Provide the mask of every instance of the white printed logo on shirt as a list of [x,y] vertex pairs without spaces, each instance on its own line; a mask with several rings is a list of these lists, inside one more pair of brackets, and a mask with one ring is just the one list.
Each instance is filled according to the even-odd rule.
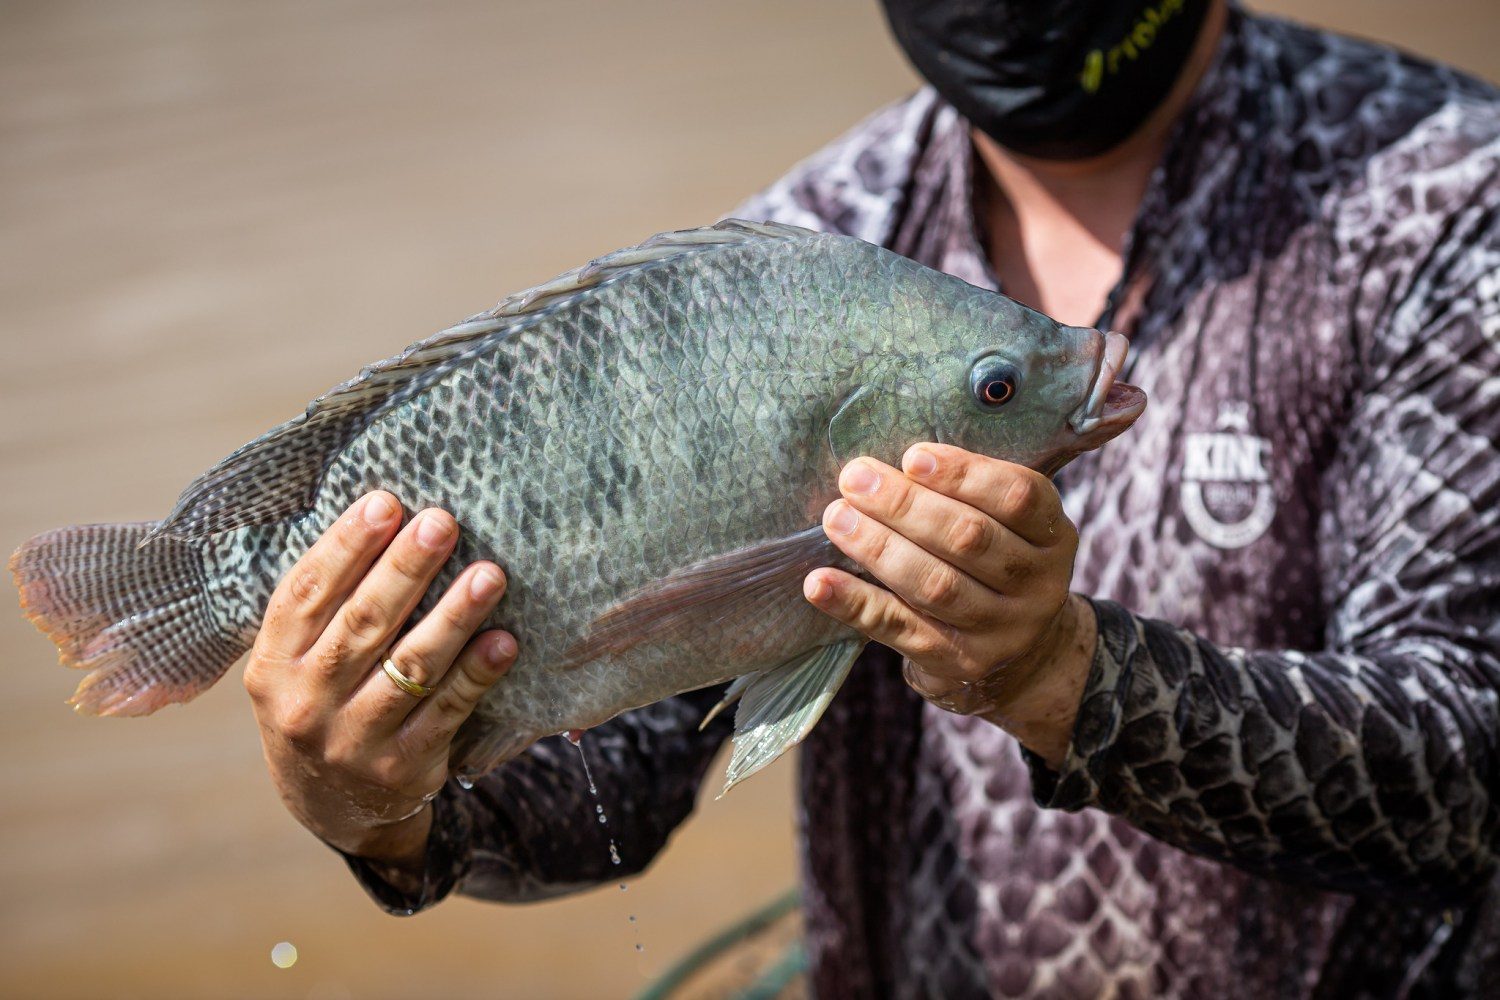
[[1205,542],[1225,550],[1248,546],[1264,534],[1272,522],[1276,508],[1275,493],[1265,466],[1270,453],[1270,441],[1250,433],[1247,403],[1224,403],[1214,432],[1186,434],[1181,480],[1182,508],[1189,525]]

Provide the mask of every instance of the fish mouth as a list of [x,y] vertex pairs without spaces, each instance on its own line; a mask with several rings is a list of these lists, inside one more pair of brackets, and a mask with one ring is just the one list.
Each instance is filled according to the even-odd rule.
[[1104,428],[1123,428],[1135,420],[1146,407],[1146,394],[1137,387],[1118,380],[1118,374],[1123,367],[1128,353],[1129,341],[1124,335],[1112,332],[1103,336],[1103,344],[1098,356],[1096,372],[1089,392],[1085,399],[1069,418],[1069,426],[1081,436]]

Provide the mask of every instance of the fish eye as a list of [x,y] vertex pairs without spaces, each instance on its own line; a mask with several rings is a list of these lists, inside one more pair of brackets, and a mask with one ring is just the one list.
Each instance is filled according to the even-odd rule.
[[977,403],[987,409],[997,409],[1012,399],[1018,389],[1020,374],[1014,365],[998,357],[990,356],[981,359],[972,367],[970,378],[970,389]]

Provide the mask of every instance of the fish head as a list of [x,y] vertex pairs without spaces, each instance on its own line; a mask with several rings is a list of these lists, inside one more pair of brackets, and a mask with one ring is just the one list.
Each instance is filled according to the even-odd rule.
[[1145,392],[1118,379],[1128,351],[1128,340],[1120,334],[1063,325],[1006,297],[985,293],[970,300],[976,306],[955,311],[941,323],[954,326],[941,339],[956,347],[935,352],[920,381],[928,387],[934,440],[1025,465],[1050,476],[1079,454],[1097,448],[1129,427],[1146,408]]

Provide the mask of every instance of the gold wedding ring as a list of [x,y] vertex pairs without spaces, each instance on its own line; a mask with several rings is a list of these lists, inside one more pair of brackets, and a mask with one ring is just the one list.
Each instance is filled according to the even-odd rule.
[[383,664],[383,670],[393,683],[403,691],[417,698],[423,698],[431,694],[435,688],[419,683],[406,676],[395,665],[392,659],[387,658]]

